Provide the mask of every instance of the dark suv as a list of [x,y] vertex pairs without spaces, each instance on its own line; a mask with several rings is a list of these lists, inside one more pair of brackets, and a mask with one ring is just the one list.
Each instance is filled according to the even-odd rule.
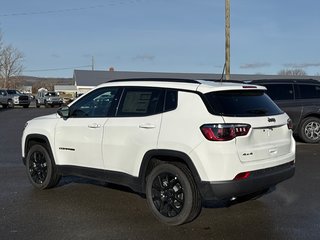
[[301,140],[308,143],[316,143],[320,142],[320,81],[311,79],[269,79],[267,80],[254,80],[249,82],[251,83],[267,87],[267,93],[276,103],[279,107],[289,115],[293,122],[293,129],[295,134],[300,137]]

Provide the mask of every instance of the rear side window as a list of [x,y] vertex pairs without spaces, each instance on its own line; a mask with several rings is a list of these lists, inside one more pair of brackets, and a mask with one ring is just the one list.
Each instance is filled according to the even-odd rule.
[[267,87],[267,92],[266,92],[271,99],[276,100],[293,100],[294,98],[294,94],[293,85],[291,84],[262,84]]
[[164,112],[171,111],[177,108],[178,95],[177,90],[167,90],[166,93],[165,105]]
[[159,88],[132,87],[125,89],[123,93],[122,100],[121,100],[119,108],[117,112],[117,117],[133,117],[146,116],[156,114],[162,112],[163,106],[164,90]]
[[260,90],[246,91],[232,90],[234,91],[225,91],[213,92],[205,94],[205,96],[214,114],[216,115],[240,117],[261,116],[266,116],[282,114],[283,113],[281,109],[265,94],[265,92]]
[[298,87],[300,94],[298,97],[300,99],[310,99],[319,98],[320,100],[320,85],[305,85],[299,84]]

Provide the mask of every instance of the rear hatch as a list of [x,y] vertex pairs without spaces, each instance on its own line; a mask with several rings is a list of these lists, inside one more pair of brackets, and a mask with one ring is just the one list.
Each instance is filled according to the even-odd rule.
[[213,114],[222,116],[224,122],[221,126],[233,126],[237,136],[235,142],[240,160],[243,162],[257,161],[277,158],[291,153],[292,140],[291,136],[292,132],[288,123],[288,116],[265,94],[263,90],[227,90],[207,93],[206,97],[211,108]]

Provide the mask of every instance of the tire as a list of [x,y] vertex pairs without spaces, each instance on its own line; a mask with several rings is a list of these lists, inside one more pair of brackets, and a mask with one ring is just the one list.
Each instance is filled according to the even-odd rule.
[[303,141],[307,143],[316,143],[320,142],[320,119],[315,117],[310,117],[306,118],[301,122],[299,132],[299,136],[301,139]]
[[40,108],[40,103],[37,99],[36,104],[36,108]]
[[176,163],[161,163],[153,168],[146,180],[146,194],[147,202],[154,216],[160,221],[169,225],[180,225],[194,220],[199,214],[202,208],[202,204],[200,195],[190,171],[184,164]]
[[32,185],[38,189],[46,189],[51,188],[57,185],[61,177],[57,172],[53,160],[47,150],[44,146],[39,144],[34,144],[29,150],[27,154],[26,161],[26,169],[27,175]]
[[7,103],[8,108],[14,108],[14,104],[12,100],[10,98]]

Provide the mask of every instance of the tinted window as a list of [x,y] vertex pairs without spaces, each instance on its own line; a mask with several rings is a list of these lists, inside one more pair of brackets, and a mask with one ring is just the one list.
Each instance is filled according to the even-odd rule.
[[156,114],[161,112],[163,108],[163,100],[164,90],[156,88],[145,88],[141,87],[137,88],[133,87],[131,88],[126,88],[124,91],[119,108],[117,112],[117,116],[128,117],[144,116]]
[[16,94],[21,94],[19,91],[15,90],[7,90],[8,95],[9,94],[13,94],[11,95]]
[[51,97],[57,96],[59,95],[55,92],[48,92],[44,95],[47,96],[51,96],[49,97],[53,96]]
[[276,100],[292,100],[294,99],[294,95],[293,86],[292,84],[262,84],[267,87],[267,92],[265,92],[269,95],[271,99]]
[[171,111],[177,108],[177,99],[178,101],[177,97],[178,93],[177,95],[177,90],[167,90],[166,93],[165,107],[164,111]]
[[114,110],[117,99],[120,92],[119,88],[99,88],[80,99],[74,104],[70,107],[71,117],[83,118],[84,117],[106,117],[111,115]]
[[248,116],[260,116],[275,115],[283,113],[276,104],[262,91],[236,91],[228,91],[212,92],[205,95],[209,103],[213,110],[213,113],[217,115],[230,116],[237,116],[241,117]]
[[300,99],[305,99],[320,98],[320,85],[298,85],[299,90],[300,92],[300,96],[297,97]]

